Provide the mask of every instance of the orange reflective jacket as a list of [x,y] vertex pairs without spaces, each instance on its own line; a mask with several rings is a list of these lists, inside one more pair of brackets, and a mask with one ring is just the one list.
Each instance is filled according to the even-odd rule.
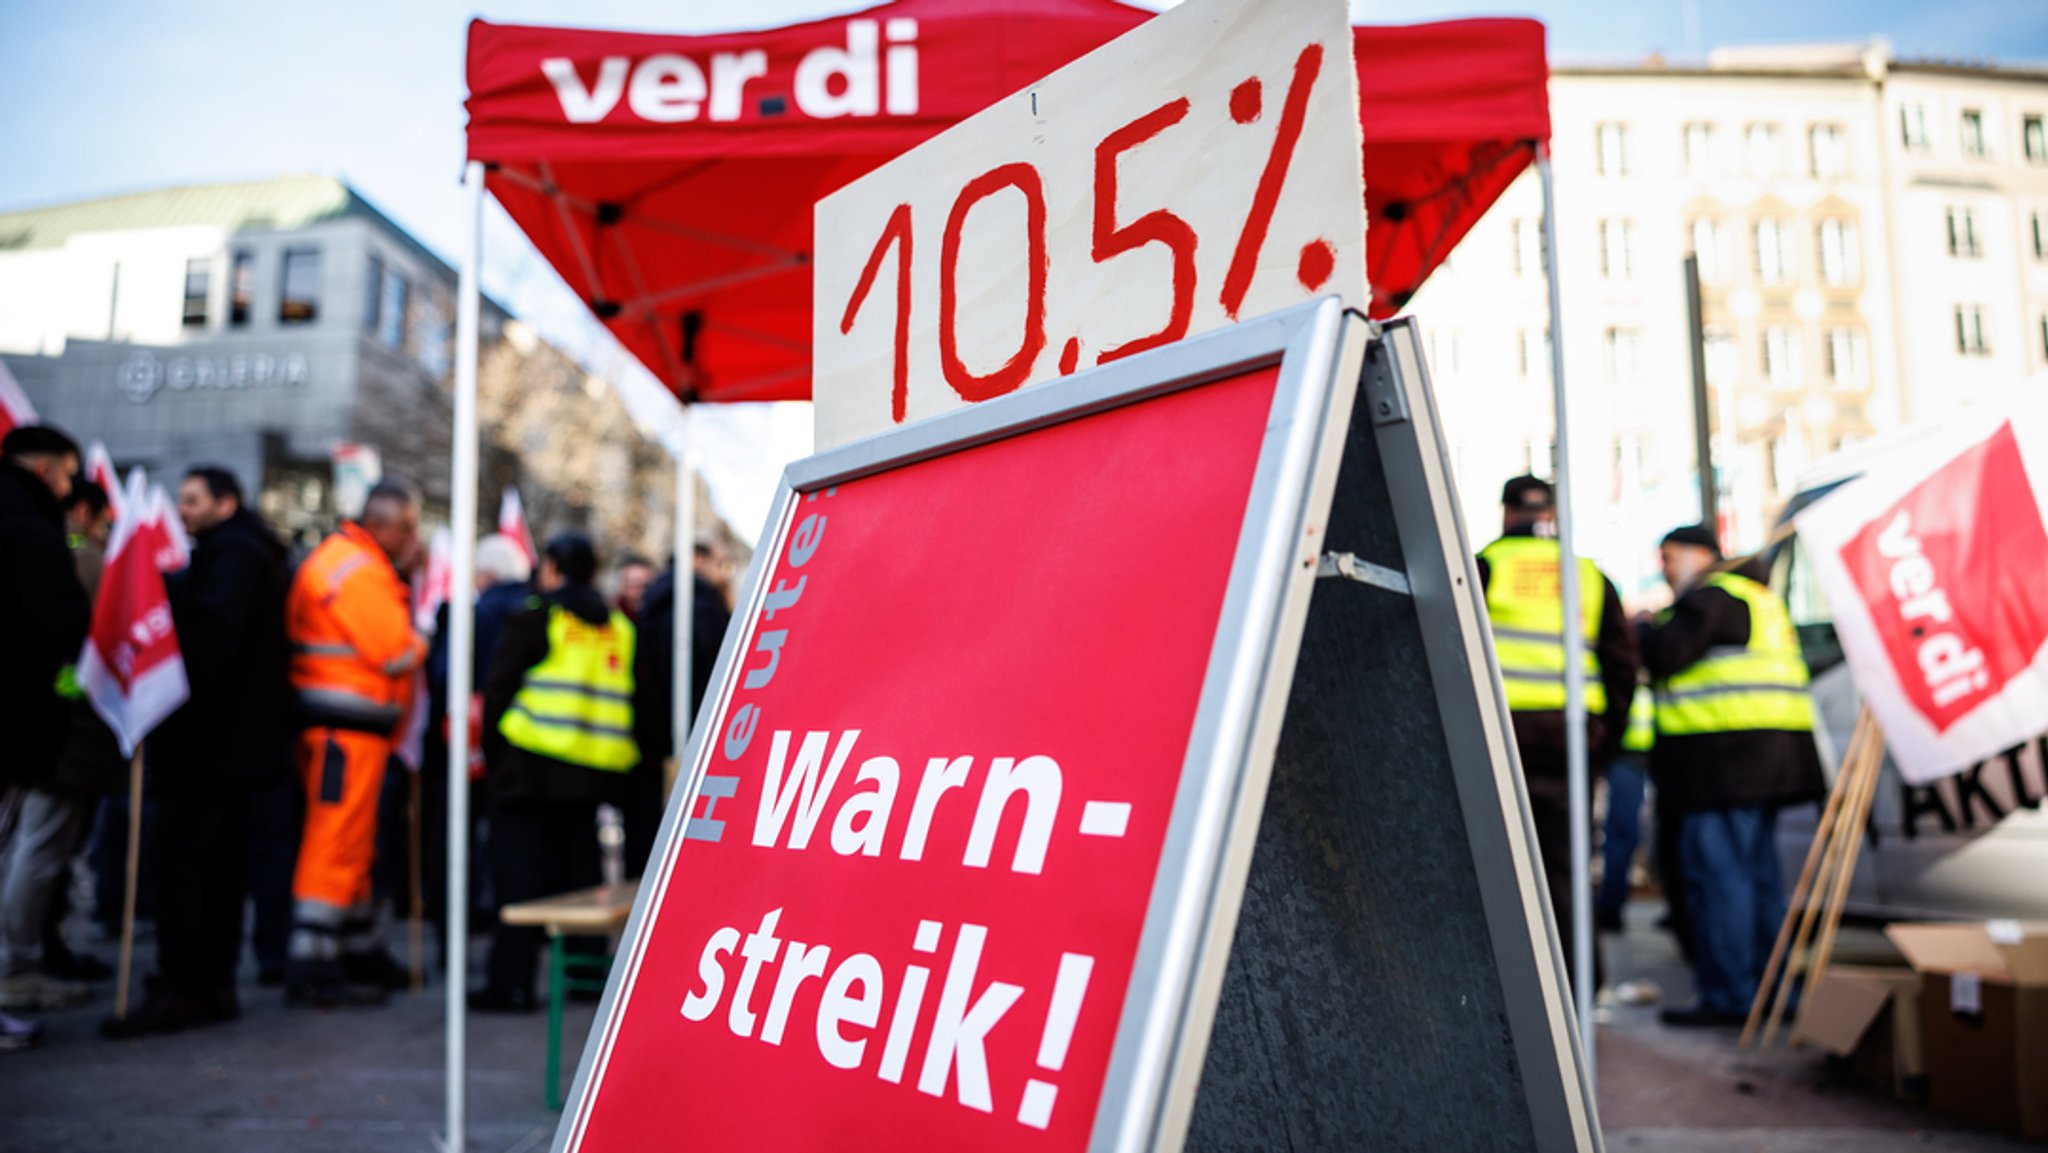
[[305,723],[388,735],[399,725],[409,698],[415,670],[425,656],[426,644],[413,629],[406,588],[396,570],[369,534],[354,522],[344,522],[340,530],[323,540],[300,567],[287,600],[287,629],[292,648],[291,678]]

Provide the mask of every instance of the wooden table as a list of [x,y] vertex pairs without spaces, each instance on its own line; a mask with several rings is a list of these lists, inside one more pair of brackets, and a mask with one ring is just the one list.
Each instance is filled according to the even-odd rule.
[[615,941],[625,928],[637,891],[637,880],[614,886],[603,886],[507,905],[499,910],[500,921],[508,925],[544,927],[549,937],[548,1006],[548,1039],[545,1075],[545,1099],[548,1109],[561,1110],[560,1070],[563,1012],[567,992],[573,991],[603,992],[611,965],[611,951],[602,956],[571,955],[564,945],[569,936],[605,936]]

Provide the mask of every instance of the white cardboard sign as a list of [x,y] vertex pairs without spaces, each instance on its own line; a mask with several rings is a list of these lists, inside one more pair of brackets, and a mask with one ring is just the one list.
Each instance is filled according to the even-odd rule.
[[1367,298],[1360,132],[1351,32],[1342,0],[1198,0],[1170,10],[945,132],[820,202],[816,211],[813,393],[820,450],[1329,293],[1361,306]]

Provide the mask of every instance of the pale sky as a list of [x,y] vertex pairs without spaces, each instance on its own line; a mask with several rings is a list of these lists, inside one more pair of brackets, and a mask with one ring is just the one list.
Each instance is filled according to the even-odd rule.
[[[455,254],[462,227],[463,52],[468,19],[686,33],[775,25],[869,6],[808,0],[695,1],[582,0],[572,5],[516,0],[477,7],[473,0],[353,0],[348,4],[199,0],[82,4],[0,1],[0,210],[169,185],[314,172],[338,176],[445,257]],[[1560,61],[1635,59],[1657,50],[1681,59],[1724,44],[1888,38],[1901,55],[2003,61],[2048,60],[2048,0],[1502,0],[1353,0],[1355,21],[1409,22],[1477,15],[1532,15],[1547,22],[1553,56]],[[809,448],[807,406],[699,406],[691,433],[720,508],[744,538],[756,535],[783,463]],[[621,382],[643,412],[653,379],[622,353],[502,213],[493,208],[487,220],[485,290],[596,371]]]

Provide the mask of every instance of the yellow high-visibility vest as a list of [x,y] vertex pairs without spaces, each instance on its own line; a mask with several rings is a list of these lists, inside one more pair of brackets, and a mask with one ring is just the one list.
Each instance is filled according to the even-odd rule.
[[[1503,537],[1486,546],[1479,555],[1490,567],[1486,601],[1507,700],[1511,712],[1560,711],[1566,706],[1563,606],[1561,602],[1560,547],[1556,540],[1533,537]],[[1587,645],[1582,651],[1587,712],[1604,715],[1608,703],[1592,646],[1597,640],[1604,601],[1604,578],[1590,560],[1580,559],[1581,628]]]
[[1703,658],[1669,678],[1657,691],[1657,734],[1664,737],[1762,730],[1811,732],[1814,716],[1808,689],[1808,673],[1789,614],[1781,600],[1765,586],[1736,574],[1716,573],[1704,582],[1742,601],[1750,612],[1750,639],[1746,646],[1727,646],[1710,650]]
[[547,626],[549,643],[548,657],[527,671],[524,682],[500,721],[499,730],[512,746],[590,769],[614,772],[630,771],[640,757],[633,737],[632,676],[635,630],[623,614],[613,611],[605,624],[591,624],[559,606],[550,606]]
[[1632,698],[1628,721],[1622,742],[1623,751],[1641,753],[1650,751],[1654,747],[1656,735],[1656,707],[1654,694],[1649,688],[1640,686]]

